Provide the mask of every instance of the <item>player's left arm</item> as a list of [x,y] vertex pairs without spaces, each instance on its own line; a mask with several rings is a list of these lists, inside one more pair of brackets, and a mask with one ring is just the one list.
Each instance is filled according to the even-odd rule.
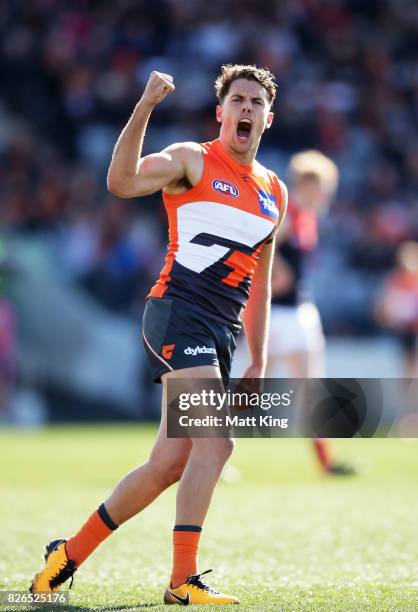
[[[281,198],[280,217],[278,225],[276,229],[276,234],[283,225],[284,220],[285,221],[288,204],[288,191],[286,186],[284,182],[277,178],[279,188],[281,193]],[[281,232],[283,232],[283,228]]]
[[286,186],[279,180],[281,195],[280,219],[272,239],[265,244],[260,254],[259,261],[252,280],[249,298],[243,314],[243,322],[251,357],[251,364],[244,374],[243,378],[263,378],[267,362],[267,347],[271,302],[271,290],[272,270],[275,253],[276,235],[284,219],[287,207],[288,196]]
[[243,315],[243,322],[251,357],[251,364],[244,374],[243,378],[263,378],[267,362],[267,344],[270,312],[271,292],[271,279],[272,267],[275,250],[275,237],[271,242],[266,244],[260,254],[258,264],[252,280],[249,298],[246,305]]

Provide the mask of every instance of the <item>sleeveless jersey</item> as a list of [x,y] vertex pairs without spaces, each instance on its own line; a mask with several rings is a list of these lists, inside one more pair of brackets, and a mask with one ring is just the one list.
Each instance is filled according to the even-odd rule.
[[218,139],[201,145],[203,157],[203,172],[200,181],[188,191],[178,194],[162,194],[169,225],[169,244],[164,266],[156,283],[147,297],[170,299],[190,307],[235,329],[240,328],[240,313],[248,298],[251,280],[262,248],[271,238],[283,214],[283,198],[281,184],[276,175],[255,161],[251,166],[242,165],[231,156]]

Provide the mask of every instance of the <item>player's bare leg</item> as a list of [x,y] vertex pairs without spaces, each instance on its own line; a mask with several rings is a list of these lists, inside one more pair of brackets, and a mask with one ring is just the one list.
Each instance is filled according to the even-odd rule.
[[[323,438],[314,438],[313,443],[314,451],[322,469],[328,474],[338,476],[349,476],[357,474],[356,470],[351,464],[340,461],[332,457],[329,441]],[[325,348],[323,343],[321,344],[320,340],[313,338],[310,349],[307,354],[307,361],[306,378],[324,378],[326,374],[326,365]],[[311,339],[308,335],[308,344]]]
[[[191,446],[190,453],[179,484],[177,498],[176,524],[189,524],[202,525],[210,503],[214,488],[225,464],[231,455],[233,448],[233,441],[229,438],[195,438],[190,441]],[[165,387],[170,379],[185,379],[185,389],[190,387],[192,379],[215,379],[219,381],[219,388],[223,389],[221,375],[218,367],[208,365],[174,371],[164,375],[162,379]]]
[[308,355],[304,352],[299,351],[280,355],[275,355],[269,356],[265,377],[268,378],[282,378],[284,374],[293,378],[306,378],[308,369]]
[[[282,372],[283,367],[292,378],[306,379],[307,378],[320,378],[325,376],[325,357],[323,349],[320,349],[315,351],[307,352],[302,351],[290,353],[280,356],[273,356],[269,358],[268,367],[266,373],[267,378],[273,378],[277,376],[277,372]],[[314,438],[312,441],[313,448],[322,470],[328,474],[339,475],[353,475],[357,472],[351,465],[334,460],[330,455],[329,443],[328,440],[321,438]],[[302,389],[299,401],[300,408],[304,411],[304,403],[303,399],[304,393]],[[305,413],[303,418],[306,418]]]
[[292,352],[294,353],[289,353],[283,356],[283,361],[286,367],[291,374],[291,378],[299,378],[303,379],[308,377],[308,354],[304,352]]
[[[212,497],[214,489],[223,469],[233,450],[233,441],[228,438],[195,438],[191,440],[191,450],[178,487],[176,505],[176,517],[173,535],[173,567],[170,585],[166,590],[164,598],[167,603],[212,603],[238,603],[237,598],[213,591],[204,581],[199,573],[197,560],[201,531]],[[185,390],[194,389],[193,380],[206,378],[219,380],[219,389],[223,388],[220,370],[215,366],[202,366],[170,372],[162,377],[165,386],[170,379],[184,379]]]
[[134,469],[120,481],[110,496],[105,502],[105,506],[112,519],[118,526],[138,513],[151,503],[155,498],[167,488],[180,479],[188,459],[191,447],[190,439],[167,439],[167,393],[166,384],[163,383],[162,411],[159,432],[149,458],[146,463]]
[[193,439],[193,444],[187,464],[179,484],[177,496],[177,504],[176,523],[183,524],[202,524],[206,516],[215,486],[225,465],[233,450],[233,443],[232,439],[216,438]]
[[110,496],[90,517],[77,533],[67,541],[63,539],[55,540],[47,546],[45,558],[47,563],[44,569],[35,576],[31,586],[32,592],[54,590],[70,577],[104,539],[105,539],[121,524],[138,513],[151,503],[156,497],[172,484],[180,479],[191,449],[191,441],[184,439],[167,439],[166,389],[163,387],[163,396],[161,418],[159,432],[148,461],[129,473],[119,482]]

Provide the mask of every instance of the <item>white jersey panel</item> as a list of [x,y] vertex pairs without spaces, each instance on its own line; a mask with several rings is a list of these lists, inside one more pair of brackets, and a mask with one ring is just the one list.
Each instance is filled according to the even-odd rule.
[[205,201],[199,201],[180,206],[177,212],[178,248],[175,258],[180,264],[189,269],[199,273],[223,258],[231,248],[215,244],[208,246],[190,242],[199,234],[206,233],[239,243],[249,247],[253,247],[268,237],[276,225],[272,221],[234,207],[215,202]]

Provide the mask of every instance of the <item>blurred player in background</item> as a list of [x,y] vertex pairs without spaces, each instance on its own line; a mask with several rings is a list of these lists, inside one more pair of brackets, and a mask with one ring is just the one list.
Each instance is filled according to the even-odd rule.
[[409,241],[400,245],[397,252],[397,265],[388,275],[378,298],[376,306],[377,319],[383,326],[395,332],[401,344],[403,355],[403,377],[408,378],[414,378],[418,376],[417,336],[418,332],[418,242]]
[[[337,190],[339,178],[338,166],[319,151],[309,150],[296,154],[291,158],[288,171],[291,188],[287,217],[276,245],[276,251],[272,279],[272,303],[268,349],[268,364],[266,372],[266,378],[275,378],[285,375],[295,378],[321,378],[326,376],[325,353],[325,341],[319,313],[304,283],[306,260],[316,247],[318,242],[318,217],[326,214]],[[347,475],[355,473],[351,466],[331,459],[327,441],[323,439],[314,439],[313,444],[321,466],[326,473],[338,475]]]
[[221,125],[219,139],[201,145],[191,142],[173,144],[158,154],[141,157],[146,126],[153,110],[174,88],[173,77],[153,71],[143,94],[115,147],[108,175],[108,190],[121,197],[136,197],[162,191],[169,222],[169,245],[166,263],[148,297],[143,320],[144,344],[154,380],[163,384],[163,398],[160,430],[148,461],[123,478],[109,497],[72,538],[55,540],[47,546],[46,566],[33,580],[31,591],[55,591],[117,527],[140,512],[171,484],[179,481],[173,537],[173,565],[170,583],[163,596],[167,604],[216,604],[239,603],[238,598],[213,591],[198,572],[197,557],[202,528],[217,480],[232,451],[233,441],[228,438],[167,438],[167,381],[180,378],[183,390],[196,389],[196,379],[213,379],[222,389],[222,379],[228,379],[237,335],[241,327],[240,314],[246,304],[243,321],[251,353],[251,364],[244,373],[245,378],[264,378],[275,233],[284,216],[287,203],[287,189],[276,175],[255,160],[262,134],[273,122],[271,109],[276,90],[273,74],[253,66],[224,66],[216,82],[217,99],[216,118]]

